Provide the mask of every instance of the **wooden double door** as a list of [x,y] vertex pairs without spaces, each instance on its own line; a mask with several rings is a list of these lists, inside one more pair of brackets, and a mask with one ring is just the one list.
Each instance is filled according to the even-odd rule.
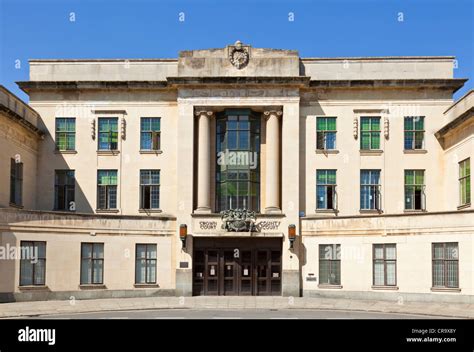
[[193,255],[193,295],[281,295],[281,239],[229,239],[223,240],[195,239]]

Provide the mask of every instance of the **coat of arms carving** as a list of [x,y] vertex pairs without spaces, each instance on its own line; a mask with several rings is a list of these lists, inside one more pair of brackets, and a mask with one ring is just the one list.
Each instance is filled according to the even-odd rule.
[[233,46],[229,46],[229,60],[232,64],[232,65],[238,69],[240,69],[244,68],[248,64],[250,57],[250,53],[249,46],[244,45],[239,41],[237,41]]

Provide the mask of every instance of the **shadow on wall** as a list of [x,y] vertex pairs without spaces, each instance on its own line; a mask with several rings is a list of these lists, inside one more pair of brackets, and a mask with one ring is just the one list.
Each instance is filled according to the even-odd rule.
[[15,249],[17,245],[16,241],[17,241],[16,237],[13,233],[9,232],[0,232],[0,243],[4,252],[4,256],[0,260],[0,303],[15,301],[13,293],[15,291],[15,287],[19,285],[15,278],[15,265],[16,261],[15,257],[11,257],[12,253],[12,249]]
[[[40,151],[38,159],[38,169],[42,170],[39,176],[39,181],[37,185],[37,204],[38,210],[50,211],[55,210],[55,199],[56,195],[55,182],[55,170],[75,170],[75,195],[74,199],[75,205],[75,212],[80,213],[94,213],[94,208],[85,194],[81,186],[80,181],[86,175],[79,174],[73,165],[69,165],[63,154],[55,151],[56,147],[55,138],[51,135],[51,131],[47,129],[42,120],[39,120],[39,128],[45,132],[44,140],[42,140],[39,147]],[[90,164],[96,166],[96,154],[90,156]],[[79,123],[78,119],[86,118],[84,117],[76,117],[76,131]],[[76,133],[76,151],[77,149],[77,131]],[[75,155],[70,155],[73,159]],[[82,170],[88,170],[82,167]],[[94,184],[97,182],[94,179]]]

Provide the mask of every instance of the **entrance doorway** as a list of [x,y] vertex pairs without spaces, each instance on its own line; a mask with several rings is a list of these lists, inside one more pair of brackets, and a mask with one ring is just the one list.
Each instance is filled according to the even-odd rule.
[[280,238],[255,239],[242,239],[232,238],[226,239],[204,238],[195,238],[193,256],[193,295],[281,295],[281,285],[282,243]]

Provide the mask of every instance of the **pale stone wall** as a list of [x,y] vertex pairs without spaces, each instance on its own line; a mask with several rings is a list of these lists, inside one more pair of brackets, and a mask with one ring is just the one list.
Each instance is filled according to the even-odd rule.
[[[95,97],[87,95],[68,96],[66,92],[60,97],[57,92],[49,98],[45,92],[39,96],[33,94],[30,103],[42,116],[41,127],[47,133],[41,145],[38,172],[38,208],[44,210],[52,210],[54,205],[54,169],[75,169],[76,185],[76,212],[95,212],[97,199],[97,169],[118,169],[118,204],[119,214],[139,214],[139,169],[160,169],[160,208],[165,212],[175,214],[177,205],[176,158],[178,135],[176,102],[170,100],[168,93],[155,93],[156,100],[152,100],[150,92],[138,93],[125,95],[111,93],[107,94],[109,101],[103,101],[100,93]],[[98,142],[97,138],[99,117],[119,117],[119,135],[122,118],[126,121],[126,139],[119,138],[118,153],[111,155],[102,155],[98,150]],[[140,153],[140,117],[161,117],[161,153]],[[76,153],[63,153],[55,152],[55,117],[76,117]],[[92,138],[92,120],[96,122],[95,139]]]
[[[175,220],[171,217],[149,220],[143,217],[127,217],[84,215],[71,215],[63,213],[3,210],[0,214],[0,245],[4,248],[20,247],[20,241],[46,241],[46,287],[39,289],[40,293],[48,291],[58,293],[62,292],[85,291],[80,288],[80,260],[81,242],[91,242],[104,243],[104,284],[107,290],[118,291],[135,289],[135,244],[157,244],[157,286],[155,290],[167,290],[169,295],[175,288],[174,234]],[[19,259],[0,260],[0,271],[2,278],[0,282],[0,293],[26,293],[32,291],[27,288],[19,288]],[[102,290],[98,289],[95,293],[100,296]]]
[[347,80],[352,79],[356,80],[367,79],[430,79],[428,78],[440,79],[453,78],[453,63],[454,57],[389,57],[343,58],[303,58],[302,63],[304,70],[304,74],[314,80]]
[[[447,210],[443,193],[438,191],[443,187],[444,174],[440,171],[443,161],[443,151],[434,134],[443,126],[443,111],[451,104],[448,93],[443,99],[432,100],[428,91],[418,93],[400,90],[397,94],[393,93],[388,101],[383,92],[354,91],[354,98],[346,100],[340,97],[345,96],[344,92],[327,92],[322,100],[307,103],[301,107],[301,118],[305,127],[305,169],[305,214],[314,214],[316,210],[316,169],[337,169],[338,215],[355,215],[360,213],[360,192],[360,169],[381,169],[382,211],[387,214],[404,213],[404,169],[425,169],[426,199],[426,211],[438,211]],[[337,116],[337,154],[316,154],[316,121],[319,116]],[[368,154],[360,151],[360,116],[381,116],[381,130],[380,137],[382,154]],[[404,116],[425,116],[425,151],[420,153],[408,153],[404,151]],[[389,121],[388,138],[384,137],[384,119]],[[354,119],[357,119],[357,138],[354,138]]]
[[38,138],[33,132],[29,131],[0,112],[0,202],[0,207],[9,207],[10,201],[10,181],[11,159],[16,159],[17,155],[23,164],[22,205],[26,208],[36,208],[37,165],[38,147]]
[[[383,295],[401,303],[405,300],[423,300],[468,301],[474,293],[474,241],[472,235],[474,231],[473,212],[425,215],[352,218],[324,220],[303,219],[302,224],[303,247],[301,260],[303,264],[302,272],[303,290],[305,295],[326,295],[345,296],[355,298],[368,298]],[[460,292],[432,292],[432,249],[430,245],[435,242],[459,242],[459,282]],[[372,287],[373,270],[372,245],[379,243],[397,243],[397,290],[377,290]],[[319,244],[341,244],[341,288],[319,288]],[[306,281],[310,274],[316,277],[318,281]]]
[[35,81],[135,81],[142,80],[159,81],[164,80],[169,76],[177,76],[177,59],[167,59],[132,59],[112,60],[30,60],[30,80]]

